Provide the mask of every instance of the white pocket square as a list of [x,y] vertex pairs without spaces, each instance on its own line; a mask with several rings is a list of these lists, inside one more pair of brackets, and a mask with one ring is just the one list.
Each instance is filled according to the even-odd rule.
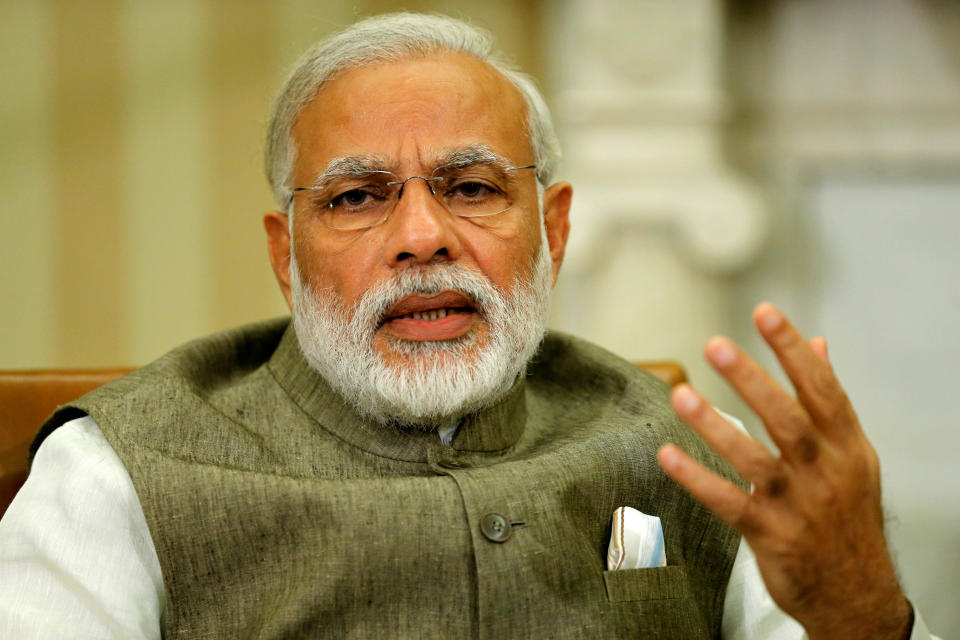
[[608,549],[607,570],[620,570],[666,566],[664,541],[661,523],[658,517],[648,515],[630,507],[619,507],[614,512],[612,520],[612,529]]

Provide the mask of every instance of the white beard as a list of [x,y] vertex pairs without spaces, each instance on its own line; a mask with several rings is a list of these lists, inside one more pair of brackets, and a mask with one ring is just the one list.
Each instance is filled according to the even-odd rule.
[[[366,291],[350,312],[332,290],[317,291],[300,273],[291,244],[291,288],[293,323],[304,358],[360,415],[374,422],[430,429],[449,424],[463,416],[494,404],[511,388],[537,350],[546,330],[552,284],[552,263],[544,231],[528,280],[516,279],[509,295],[478,273],[452,262],[408,268]],[[427,342],[391,340],[387,346],[403,364],[388,366],[374,348],[375,334],[383,321],[385,312],[402,298],[415,294],[432,295],[445,290],[459,291],[471,299],[488,328],[487,340],[481,346],[476,329],[459,339]]]

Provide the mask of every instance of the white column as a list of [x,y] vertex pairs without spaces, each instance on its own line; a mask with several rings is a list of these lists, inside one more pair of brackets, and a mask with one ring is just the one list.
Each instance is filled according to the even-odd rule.
[[712,0],[572,0],[559,4],[546,29],[549,69],[557,124],[565,152],[560,177],[574,183],[573,231],[554,309],[554,325],[588,336],[627,357],[677,357],[703,382],[700,346],[709,334],[723,330],[728,314],[724,277],[750,264],[765,239],[766,216],[755,189],[727,165],[721,146],[726,103],[721,76],[723,24],[719,3]]

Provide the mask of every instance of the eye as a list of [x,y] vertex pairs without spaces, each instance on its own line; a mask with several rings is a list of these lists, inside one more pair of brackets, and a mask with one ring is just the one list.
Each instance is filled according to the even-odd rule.
[[451,190],[451,195],[472,199],[480,199],[488,197],[496,193],[494,188],[486,184],[475,181],[466,181],[455,184]]
[[345,207],[362,207],[370,204],[378,197],[369,190],[357,188],[349,190],[333,198],[328,205],[332,208]]

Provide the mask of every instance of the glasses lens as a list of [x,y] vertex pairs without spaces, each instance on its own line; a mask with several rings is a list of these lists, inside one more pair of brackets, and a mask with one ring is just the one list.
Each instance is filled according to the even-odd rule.
[[462,217],[474,217],[491,215],[503,212],[511,206],[513,201],[512,191],[514,187],[513,182],[505,171],[493,165],[477,165],[463,168],[438,170],[434,175],[443,179],[434,186],[437,196],[452,214]]
[[[322,187],[299,189],[294,192],[303,194],[305,208],[321,219],[330,228],[340,230],[359,230],[375,226],[384,221],[398,201],[400,191],[406,183],[390,172],[377,170],[358,175],[335,176],[328,179]],[[518,176],[513,173],[516,169],[528,169],[533,167],[502,167],[498,164],[476,164],[463,167],[436,169],[429,179],[414,175],[406,181],[416,178],[423,179],[435,197],[453,214],[459,217],[477,217],[494,215],[508,210],[515,200]]]
[[310,208],[323,219],[326,225],[333,229],[344,230],[362,229],[376,225],[383,219],[392,202],[393,189],[386,184],[397,177],[382,171],[366,175],[338,177],[332,180],[321,190],[311,192],[309,203]]

